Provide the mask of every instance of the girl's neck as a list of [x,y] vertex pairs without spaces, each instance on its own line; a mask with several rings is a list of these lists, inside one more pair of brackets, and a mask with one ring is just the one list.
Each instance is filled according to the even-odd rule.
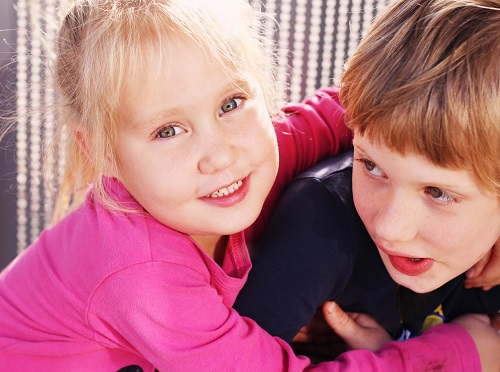
[[229,236],[225,235],[218,235],[214,236],[190,236],[218,265],[222,266],[226,248],[228,243]]

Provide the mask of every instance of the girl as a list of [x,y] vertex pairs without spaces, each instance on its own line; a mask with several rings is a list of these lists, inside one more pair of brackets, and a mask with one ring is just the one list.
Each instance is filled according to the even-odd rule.
[[[253,10],[245,0],[137,1],[77,0],[64,18],[60,31],[55,64],[56,80],[65,112],[60,124],[67,126],[67,163],[58,210],[75,210],[45,232],[0,275],[0,358],[3,367],[12,370],[116,370],[132,364],[146,370],[300,370],[311,367],[308,359],[294,356],[286,342],[270,336],[249,319],[240,317],[231,307],[251,267],[243,231],[255,222],[267,198],[264,212],[269,211],[286,182],[321,158],[350,146],[351,133],[344,126],[335,90],[324,90],[303,104],[289,106],[272,120],[268,111],[274,98],[272,69],[265,53],[266,42],[260,29],[260,13]],[[461,327],[449,327],[450,350],[472,349],[471,369],[478,365],[472,341]],[[385,363],[366,351],[353,354],[370,357],[363,362],[378,366],[403,364],[398,345],[383,352]],[[355,363],[347,358],[324,367],[335,370]],[[83,202],[77,195],[87,184],[91,184]],[[245,232],[249,240],[256,236],[256,225]],[[443,356],[440,361],[454,361],[453,354]],[[445,338],[440,332],[430,332],[429,337]],[[278,145],[282,161],[278,171]],[[427,345],[416,348],[423,354]]]

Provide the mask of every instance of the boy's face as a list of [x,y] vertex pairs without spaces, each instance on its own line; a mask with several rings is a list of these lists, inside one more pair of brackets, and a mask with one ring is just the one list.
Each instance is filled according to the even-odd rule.
[[256,219],[275,179],[278,165],[278,153],[275,133],[259,86],[249,77],[234,84],[224,71],[208,60],[198,46],[182,40],[172,45],[162,60],[158,59],[158,66],[145,66],[136,79],[132,81],[123,100],[122,113],[117,132],[116,155],[118,172],[116,176],[144,209],[163,224],[189,235],[199,241],[207,238],[234,233],[245,229]]
[[490,250],[500,236],[500,200],[495,194],[488,192],[478,184],[472,172],[437,167],[423,157],[409,153],[404,157],[383,146],[379,146],[356,132],[354,142],[353,195],[356,208],[371,237],[376,244],[383,261],[391,277],[398,283],[418,293],[424,293],[434,290],[471,267]]

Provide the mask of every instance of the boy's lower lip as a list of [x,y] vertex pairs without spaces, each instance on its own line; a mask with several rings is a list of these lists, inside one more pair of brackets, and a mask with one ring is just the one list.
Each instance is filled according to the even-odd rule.
[[422,274],[426,272],[431,269],[434,261],[428,258],[416,259],[401,256],[387,255],[392,265],[395,269],[403,274],[411,276],[417,276]]
[[249,190],[250,176],[248,176],[243,179],[240,187],[232,193],[226,196],[221,196],[214,198],[204,197],[200,199],[204,202],[214,206],[227,208],[237,204],[244,200],[247,195]]

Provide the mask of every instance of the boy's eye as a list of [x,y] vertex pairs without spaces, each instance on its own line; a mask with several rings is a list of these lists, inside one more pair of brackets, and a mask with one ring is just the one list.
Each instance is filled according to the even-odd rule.
[[369,160],[365,159],[359,159],[359,160],[364,166],[367,172],[375,176],[381,176],[384,174],[383,173],[379,167],[373,162]]
[[447,201],[451,201],[455,200],[455,198],[441,189],[437,187],[433,187],[431,186],[426,188],[426,192],[433,198],[437,200],[445,202]]
[[160,130],[157,134],[157,138],[169,138],[181,133],[185,131],[184,130],[178,126],[171,125],[169,126],[164,128]]
[[241,104],[242,100],[243,99],[235,98],[231,98],[224,102],[222,106],[220,108],[219,115],[229,112],[235,109]]

